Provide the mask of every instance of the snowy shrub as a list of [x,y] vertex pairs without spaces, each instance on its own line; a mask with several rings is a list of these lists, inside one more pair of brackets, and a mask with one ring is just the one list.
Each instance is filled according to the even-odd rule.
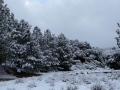
[[91,89],[92,90],[106,90],[105,87],[99,84],[96,84],[92,86]]
[[120,72],[118,72],[114,74],[114,77],[117,81],[119,79],[120,81]]
[[71,76],[69,79],[70,84],[73,84],[74,85],[78,83],[79,82],[77,78],[75,77],[77,76]]
[[78,87],[76,86],[67,86],[67,89],[65,90],[78,90]]
[[62,73],[64,74],[61,74],[60,80],[62,80],[62,82],[66,82],[69,81],[69,77],[67,73]]
[[86,84],[91,84],[92,83],[91,78],[88,77],[84,75],[82,78],[82,81]]
[[7,88],[7,90],[17,90],[14,88]]
[[50,81],[50,86],[54,87],[53,86],[55,85],[53,80],[51,83]]
[[[77,64],[72,66],[71,69],[71,70],[75,71],[73,70],[86,70],[87,68],[86,69],[87,65],[84,63],[77,63]],[[89,66],[91,67],[90,64]]]
[[55,78],[60,77],[56,74],[54,74],[53,77],[57,77]]
[[103,77],[102,75],[101,80],[102,81],[107,83],[108,81],[108,77]]
[[46,83],[50,83],[55,81],[55,77],[48,77],[45,81]]
[[116,80],[120,79],[120,73],[119,72],[117,73],[118,72],[113,72],[111,75],[110,79],[115,80]]
[[115,87],[117,86],[114,84],[109,82],[108,85],[109,90],[116,90]]
[[36,86],[38,85],[34,82],[31,83],[27,86],[30,88],[38,87]]
[[106,64],[109,68],[116,69],[120,69],[120,60],[119,62],[120,54],[120,49],[114,49],[116,50],[108,49],[106,50],[104,50],[103,53],[106,63]]
[[89,77],[88,78],[91,83],[98,83],[100,81],[98,77],[100,76],[96,75],[93,73],[94,74],[89,74]]
[[40,77],[37,78],[38,81],[41,81],[42,79],[41,75]]
[[56,83],[59,79],[60,81],[60,77],[57,76],[59,75],[54,75],[45,79],[45,82],[50,84],[50,86],[53,86],[51,87],[55,86],[55,81]]
[[91,47],[89,43],[85,41],[86,42],[80,42],[79,44],[79,48],[82,49],[91,49]]
[[23,83],[26,82],[22,79],[17,79],[15,82],[15,84]]
[[49,90],[56,90],[54,88],[50,88]]
[[62,81],[65,82],[69,81],[68,77],[67,79],[66,77],[65,80],[63,76]]
[[29,78],[32,80],[35,80],[35,78],[33,77]]
[[63,85],[60,90],[64,90]]
[[94,70],[96,69],[96,66],[93,64],[87,63],[89,64],[84,64],[85,69]]

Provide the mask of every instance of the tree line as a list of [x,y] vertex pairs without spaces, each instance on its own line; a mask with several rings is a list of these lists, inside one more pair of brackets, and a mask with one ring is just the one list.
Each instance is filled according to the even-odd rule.
[[[65,70],[69,70],[71,66],[73,60],[72,56],[72,42],[80,43],[78,42],[80,41],[73,41],[66,38],[64,34],[59,34],[61,35],[55,36],[53,33],[52,35],[50,30],[43,31],[45,32],[43,34],[38,26],[34,27],[32,34],[30,31],[31,29],[31,25],[29,25],[29,23],[24,20],[22,20],[18,21],[18,20],[14,18],[14,14],[12,13],[10,13],[10,9],[5,5],[3,0],[0,0],[0,62],[2,63],[4,62],[10,65],[11,66],[16,68],[21,71],[21,70],[30,71],[45,71],[42,69],[49,70],[61,70],[61,69]],[[82,45],[86,47],[90,48],[90,47],[89,43],[85,42],[80,45]]]
[[18,20],[14,18],[14,14],[12,13],[10,13],[10,9],[5,5],[3,0],[0,0],[0,61],[1,65],[2,63],[6,64],[6,65],[16,69],[19,72],[23,71],[26,72],[38,72],[47,71],[70,70],[72,65],[76,64],[75,63],[75,60],[80,60],[81,63],[94,63],[92,64],[97,66],[104,67],[105,67],[106,63],[106,59],[105,58],[102,54],[102,50],[98,48],[92,48],[88,42],[81,42],[78,40],[69,40],[65,35],[61,33],[60,35],[56,36],[48,29],[42,33],[40,28],[38,26],[34,27],[33,32],[31,32],[31,26],[27,21],[23,20],[18,21]]

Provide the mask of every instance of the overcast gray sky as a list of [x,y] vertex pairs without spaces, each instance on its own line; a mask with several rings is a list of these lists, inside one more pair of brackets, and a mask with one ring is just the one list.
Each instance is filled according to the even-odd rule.
[[80,41],[86,41],[88,42],[94,47],[106,48],[115,46],[116,48],[116,42],[115,38],[117,35],[115,31],[118,29],[117,24],[118,23],[120,23],[120,0],[4,0],[6,4],[8,4],[9,9],[10,7],[11,12],[15,14],[15,18],[19,20],[22,19],[24,19],[29,22],[30,25],[32,25],[32,27],[37,26],[44,32],[46,29],[50,29],[51,32],[57,36],[58,35],[61,33],[65,34],[66,38],[74,40],[77,39]]

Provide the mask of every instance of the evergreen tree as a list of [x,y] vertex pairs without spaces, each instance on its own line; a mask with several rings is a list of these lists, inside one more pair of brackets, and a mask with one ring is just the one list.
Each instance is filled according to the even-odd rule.
[[44,44],[43,50],[44,48],[44,50],[49,49],[49,47],[51,43],[52,39],[51,32],[48,28],[44,33],[43,39],[44,37],[44,43],[43,41]]
[[[112,68],[113,69],[120,69],[120,50],[118,49],[116,50],[115,50],[113,55],[109,55],[107,56],[106,54],[107,63],[108,67]],[[117,28],[116,32],[118,35],[119,36],[114,38],[117,40],[117,44],[120,49],[120,30],[118,29]],[[118,22],[117,24],[120,29],[120,24]]]
[[63,35],[65,34],[61,34],[58,36],[58,40],[57,53],[59,54],[58,58],[60,61],[59,70],[70,70],[70,68],[72,65],[72,60],[73,62],[72,57],[72,50],[69,44],[69,40]]
[[58,54],[56,53],[57,43],[57,37],[56,36],[51,34],[50,30],[46,30],[44,33],[43,39],[44,41],[43,40],[44,45],[42,45],[43,57],[42,55],[43,64],[44,65],[42,65],[44,70],[42,71],[46,70],[45,71],[57,70],[57,66],[59,65],[59,61],[57,57]]
[[[117,40],[117,44],[120,49],[120,30],[118,29],[117,28],[116,32],[119,36],[114,38]],[[120,24],[118,23],[117,23],[119,28],[120,28]]]
[[[32,60],[31,63],[33,67],[34,71],[35,72],[39,72],[42,67],[41,66],[43,62],[42,58],[43,52],[41,50],[41,45],[40,45],[42,41],[42,37],[43,38],[41,30],[36,26],[33,30],[33,32],[31,36],[31,40],[29,48],[30,47],[29,51],[30,49],[30,54],[27,56],[31,57],[28,59]],[[30,59],[31,58],[33,59]]]
[[4,3],[4,1],[2,0],[0,0],[0,63],[3,61],[5,61],[7,57],[8,52],[9,40],[9,36],[10,32],[9,34],[9,28],[8,30],[9,26],[9,23],[8,22],[10,15],[10,11],[7,7],[7,5],[3,5]]
[[18,24],[17,22],[13,24],[14,28],[12,31],[11,35],[12,41],[10,47],[11,45],[10,49],[11,55],[10,53],[11,59],[11,61],[15,63],[12,64],[14,64],[16,68],[20,71],[27,67],[31,66],[26,63],[28,63],[27,60],[28,53],[27,50],[27,44],[30,43],[30,33],[31,35],[30,30],[31,26],[27,23],[29,22],[25,22],[24,20],[21,20]]
[[79,44],[79,48],[83,50],[87,49],[91,49],[91,47],[89,43],[85,41],[86,42],[80,42]]
[[31,36],[32,50],[33,51],[31,51],[33,56],[37,58],[40,58],[41,50],[41,45],[40,45],[43,37],[42,34],[41,30],[37,27],[35,27]]

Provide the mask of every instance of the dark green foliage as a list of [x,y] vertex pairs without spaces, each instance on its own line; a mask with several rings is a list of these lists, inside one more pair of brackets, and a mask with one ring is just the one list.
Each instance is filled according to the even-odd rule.
[[[107,65],[111,68],[116,69],[120,69],[120,51],[115,49],[116,48],[112,49],[114,48],[111,49],[114,50],[115,53],[112,55],[107,57],[107,60],[108,58],[109,62],[107,62]],[[116,32],[118,35],[118,37],[114,38],[117,40],[117,44],[120,49],[120,30],[118,29],[117,28]],[[117,24],[120,29],[120,24],[118,22]]]
[[[27,61],[28,53],[29,53],[28,50],[29,52],[28,47],[28,43],[30,43],[30,33],[31,35],[30,30],[31,26],[27,23],[29,22],[24,22],[26,21],[22,20],[19,22],[15,21],[14,18],[13,17],[13,21],[14,21],[16,22],[13,24],[13,28],[15,29],[12,29],[11,34],[11,38],[12,40],[10,44],[10,49],[9,54],[10,52],[9,59],[12,63],[13,62],[15,68],[21,70],[23,70],[25,65],[27,64],[25,63],[30,63],[25,61]],[[17,28],[16,26],[17,24]]]
[[116,70],[120,69],[120,52],[116,50],[116,53],[112,55],[114,56],[109,56],[108,60],[109,60],[107,63],[107,65],[111,68]]
[[[114,38],[117,40],[117,44],[120,49],[120,30],[118,29],[117,28],[116,32],[119,36]],[[120,29],[120,24],[118,22],[117,24]]]
[[0,0],[0,63],[6,61],[8,54],[7,56],[9,49],[8,51],[9,47],[9,42],[10,44],[9,38],[10,40],[9,35],[10,35],[9,32],[10,34],[9,29],[10,29],[9,24],[10,11],[9,10],[7,7],[7,5],[3,5],[4,3],[4,1],[2,0]]
[[92,90],[106,90],[104,86],[99,84],[96,84],[92,86],[91,89]]
[[[85,63],[90,63],[91,65],[96,64],[96,66],[101,67],[103,67],[107,65],[111,68],[116,69],[120,69],[120,53],[117,52],[111,57],[115,60],[111,61],[109,57],[105,56],[102,54],[102,50],[98,48],[91,48],[90,44],[87,42],[79,42],[79,40],[70,40],[66,38],[64,34],[60,34],[57,38],[54,34],[51,34],[51,32],[48,28],[43,34],[40,29],[40,28],[36,26],[33,30],[33,33],[29,32],[31,31],[31,25],[29,25],[29,23],[24,20],[22,20],[18,21],[18,20],[14,18],[14,14],[10,13],[10,11],[8,7],[7,9],[7,5],[3,5],[3,0],[0,0],[0,64],[6,62],[20,72],[21,71],[27,72],[29,73],[44,72],[62,70],[70,70],[73,62],[73,58],[75,60],[79,60],[83,63],[81,65]],[[120,35],[117,39],[116,37],[117,43],[119,46],[119,41]],[[117,32],[119,36],[120,34],[119,30],[118,29]],[[113,50],[116,50],[114,47]],[[118,26],[120,27],[119,23]]]
[[84,50],[85,49],[91,49],[91,47],[89,43],[87,42],[80,42],[79,44],[79,48]]
[[4,62],[6,59],[7,55],[5,45],[4,43],[0,43],[0,63]]
[[[91,48],[89,44],[87,42],[81,43],[77,40],[74,41],[74,44],[70,44],[70,41],[63,35],[65,34],[60,34],[57,38],[55,35],[51,34],[50,30],[46,30],[43,35],[41,31],[37,26],[36,26],[33,31],[33,33],[30,32],[31,27],[28,22],[27,22],[24,20],[18,21],[18,20],[14,18],[14,14],[10,13],[10,11],[8,7],[7,9],[7,5],[3,5],[3,1],[1,0],[0,7],[0,43],[0,54],[1,62],[7,59],[7,62],[13,67],[19,70],[20,71],[30,72],[47,71],[51,71],[56,70],[54,71],[61,70],[70,70],[71,65],[72,67],[73,58],[73,54],[78,48],[83,50],[85,49],[89,49]],[[76,57],[80,58],[78,59],[84,58],[76,54]],[[73,46],[74,48],[74,49],[72,48]]]
[[68,39],[63,35],[65,34],[60,34],[58,37],[58,42],[57,51],[58,55],[59,53],[58,60],[60,60],[59,70],[70,70],[70,68],[72,65],[72,60],[73,62],[72,55],[72,49],[69,45],[68,43]]

